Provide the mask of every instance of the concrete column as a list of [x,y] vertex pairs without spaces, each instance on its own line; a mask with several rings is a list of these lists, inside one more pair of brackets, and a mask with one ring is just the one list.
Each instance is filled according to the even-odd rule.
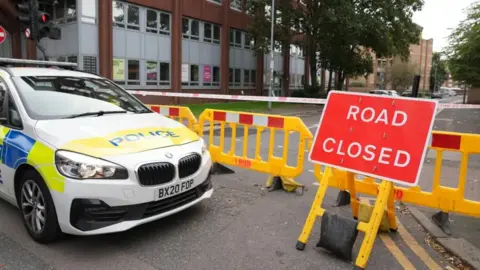
[[221,66],[220,64],[221,72],[221,90],[220,92],[224,94],[228,94],[229,82],[229,46],[230,24],[229,20],[230,6],[230,0],[222,0],[223,14],[223,21],[221,37]]
[[[173,92],[181,92],[182,85],[181,84],[182,47],[182,15],[183,1],[178,0],[174,0],[173,3],[172,21],[171,50],[171,86]],[[174,103],[178,104],[180,98],[174,97]]]
[[99,45],[99,67],[100,75],[108,78],[112,79],[113,75],[113,36],[112,29],[113,25],[112,18],[112,1],[103,1],[99,0],[98,3],[98,23]]

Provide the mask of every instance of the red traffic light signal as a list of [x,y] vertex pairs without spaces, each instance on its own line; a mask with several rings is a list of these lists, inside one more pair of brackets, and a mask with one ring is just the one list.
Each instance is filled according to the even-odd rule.
[[38,12],[38,15],[37,15],[40,22],[46,24],[49,19],[49,14],[47,13],[42,12]]

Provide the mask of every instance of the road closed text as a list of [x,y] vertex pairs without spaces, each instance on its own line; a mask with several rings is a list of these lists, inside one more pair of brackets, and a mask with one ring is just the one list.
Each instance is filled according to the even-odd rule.
[[438,102],[434,100],[383,96],[341,91],[330,91],[309,156],[309,160],[315,163],[336,168],[379,179],[390,181],[409,186],[418,185],[419,175],[425,157],[429,139]]
[[[362,144],[354,141],[347,143],[342,139],[336,139],[328,136],[323,142],[322,146],[325,153],[334,153],[339,156],[346,156],[355,159],[360,158],[366,161],[389,165],[402,168],[409,165],[411,158],[410,154],[406,151],[401,149],[394,149],[387,147],[379,147],[373,144]],[[388,111],[387,109],[377,110],[370,107],[361,108],[352,104],[349,108],[346,119],[350,121],[359,121],[366,124],[387,125],[397,127],[402,127],[408,122],[408,115],[404,112],[400,110]]]
[[388,165],[392,165],[396,167],[405,167],[409,165],[410,159],[410,155],[407,151],[399,150],[395,150],[386,147],[382,147],[379,149],[374,145],[371,144],[363,145],[357,142],[352,142],[347,145],[345,145],[343,140],[338,140],[338,141],[333,138],[327,138],[323,143],[323,151],[327,153],[334,153],[340,156],[344,156],[346,155],[351,158],[361,158],[367,161],[374,161],[383,164]]

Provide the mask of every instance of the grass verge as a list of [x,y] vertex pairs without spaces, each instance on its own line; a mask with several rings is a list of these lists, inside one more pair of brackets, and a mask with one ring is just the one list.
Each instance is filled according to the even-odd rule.
[[[216,103],[194,104],[186,104],[182,106],[189,107],[193,114],[196,116],[200,115],[205,109],[209,109],[224,110],[234,111],[257,112],[267,112],[268,108],[268,102],[258,102],[234,102]],[[283,103],[276,103],[272,102],[272,109],[287,108],[294,108],[302,105],[301,104]]]

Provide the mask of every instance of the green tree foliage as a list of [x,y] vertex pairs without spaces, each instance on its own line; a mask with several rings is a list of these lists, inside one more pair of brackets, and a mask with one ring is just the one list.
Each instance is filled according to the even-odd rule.
[[391,66],[388,67],[386,73],[387,82],[391,84],[391,88],[394,90],[405,90],[412,86],[416,68],[417,67],[409,62],[403,61],[400,59],[396,59]]
[[448,74],[447,69],[447,65],[446,61],[441,59],[441,53],[435,52],[434,52],[432,56],[432,65],[430,77],[430,90],[438,91],[439,88],[447,79]]
[[[337,73],[337,83],[335,88],[342,89],[345,76],[365,76],[373,72],[373,63],[371,55],[365,48],[371,49],[379,57],[386,57],[397,55],[406,61],[410,55],[409,44],[418,43],[420,38],[420,28],[412,22],[413,13],[423,7],[423,0],[374,1],[370,0],[304,0],[305,5],[299,4],[292,4],[292,0],[277,0],[277,8],[283,20],[275,20],[275,38],[284,42],[290,41],[295,32],[305,34],[305,38],[298,41],[305,49],[310,58],[309,67],[314,79],[318,68],[321,67]],[[262,6],[271,4],[271,0],[249,1],[250,12],[257,11],[250,25],[250,31],[258,41],[257,48],[263,51],[267,51],[265,45],[270,33],[270,19],[265,16]],[[312,87],[317,85],[316,80],[312,80]]]
[[467,8],[467,18],[461,22],[457,28],[452,33],[449,38],[449,46],[447,50],[447,54],[449,58],[449,68],[454,80],[464,82],[475,87],[480,87],[480,1],[478,1]]

